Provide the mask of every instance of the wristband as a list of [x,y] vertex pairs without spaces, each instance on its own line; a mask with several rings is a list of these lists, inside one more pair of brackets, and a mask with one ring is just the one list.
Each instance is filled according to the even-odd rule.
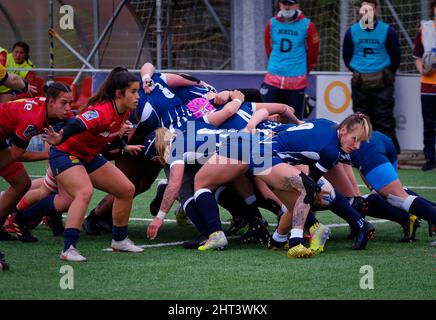
[[240,106],[242,103],[242,101],[240,99],[236,98],[237,99],[233,99],[232,101],[236,101],[239,102]]
[[159,210],[158,214],[155,216],[157,217],[163,220],[164,220],[165,217],[167,213],[161,210]]
[[145,82],[147,78],[148,79],[152,79],[151,78],[149,74],[145,74],[142,78],[142,81]]

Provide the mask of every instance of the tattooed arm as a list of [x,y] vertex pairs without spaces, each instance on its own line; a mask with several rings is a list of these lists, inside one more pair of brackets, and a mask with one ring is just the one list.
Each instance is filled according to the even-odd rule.
[[163,225],[165,215],[168,213],[177,197],[182,183],[184,171],[184,163],[176,163],[171,167],[170,172],[169,181],[164,193],[162,201],[158,215],[152,221],[147,229],[147,237],[152,240],[156,237],[160,227]]

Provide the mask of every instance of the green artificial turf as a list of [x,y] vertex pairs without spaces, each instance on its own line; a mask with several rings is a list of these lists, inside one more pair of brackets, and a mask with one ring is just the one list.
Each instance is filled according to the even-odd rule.
[[[427,222],[423,223],[417,234],[417,242],[412,244],[398,243],[402,235],[402,227],[392,222],[375,223],[377,237],[369,242],[366,250],[358,252],[351,250],[352,241],[346,239],[349,231],[347,227],[341,226],[332,227],[332,236],[326,245],[325,252],[309,259],[288,259],[285,251],[270,251],[260,244],[252,243],[246,244],[232,238],[226,251],[204,252],[184,249],[180,246],[147,247],[143,253],[137,254],[107,252],[102,249],[110,247],[111,235],[87,236],[83,231],[77,248],[90,260],[85,263],[66,263],[59,260],[59,254],[63,246],[62,238],[53,237],[50,230],[44,226],[39,226],[33,233],[40,240],[36,243],[0,242],[0,250],[5,253],[11,268],[10,272],[0,272],[0,299],[102,299],[239,300],[354,299],[436,299],[436,248],[428,246],[432,240],[427,233]],[[149,221],[130,221],[129,236],[137,244],[151,244],[175,242],[196,238],[197,234],[192,225],[179,226],[173,221],[166,221],[155,241],[146,240],[146,228]],[[436,171],[426,173],[416,170],[399,170],[404,185],[426,187],[435,186]],[[135,200],[132,217],[149,219],[148,204],[154,193],[156,183],[152,189]],[[61,290],[60,285],[63,275],[59,272],[63,265],[72,265],[74,274],[74,290]],[[374,273],[374,289],[360,289],[361,278],[367,275],[360,272],[362,266],[371,266]],[[318,214],[318,219],[325,224],[344,224],[343,220],[326,211]],[[44,175],[43,164],[27,164],[29,175]],[[414,190],[431,200],[436,200],[436,190],[424,188]],[[104,194],[96,190],[89,209],[95,206]],[[264,213],[271,225],[275,223],[274,214]],[[223,210],[221,219],[226,223],[231,217]],[[0,189],[6,189],[6,184],[0,180]],[[175,217],[172,212],[167,218],[174,221]]]

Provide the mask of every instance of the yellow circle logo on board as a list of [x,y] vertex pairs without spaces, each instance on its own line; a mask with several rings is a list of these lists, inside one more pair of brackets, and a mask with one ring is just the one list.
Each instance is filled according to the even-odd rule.
[[[351,93],[349,89],[346,84],[340,81],[335,81],[331,83],[327,86],[327,87],[324,94],[324,102],[328,110],[333,113],[338,114],[343,113],[347,109],[351,102]],[[336,88],[339,88],[343,92],[345,96],[345,100],[342,106],[337,106],[332,103],[330,97],[331,91]]]

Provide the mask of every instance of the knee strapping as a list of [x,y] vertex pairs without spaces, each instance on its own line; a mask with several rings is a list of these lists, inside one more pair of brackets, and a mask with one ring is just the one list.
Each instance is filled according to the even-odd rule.
[[409,212],[411,206],[413,202],[417,197],[415,196],[410,195],[405,199],[402,198],[391,194],[389,194],[387,198],[388,203],[395,207],[396,207],[403,210],[407,212]]
[[306,192],[306,196],[303,201],[307,204],[312,204],[314,201],[316,193],[317,193],[322,189],[318,186],[316,182],[315,182],[305,174],[304,173],[300,173],[301,178]]
[[184,211],[186,214],[186,208],[191,201],[194,201],[194,197],[193,196],[189,198],[184,201],[183,200],[181,204]]
[[228,188],[227,186],[221,186],[217,188],[215,192],[215,198],[218,203],[218,201],[219,197],[222,192]]

